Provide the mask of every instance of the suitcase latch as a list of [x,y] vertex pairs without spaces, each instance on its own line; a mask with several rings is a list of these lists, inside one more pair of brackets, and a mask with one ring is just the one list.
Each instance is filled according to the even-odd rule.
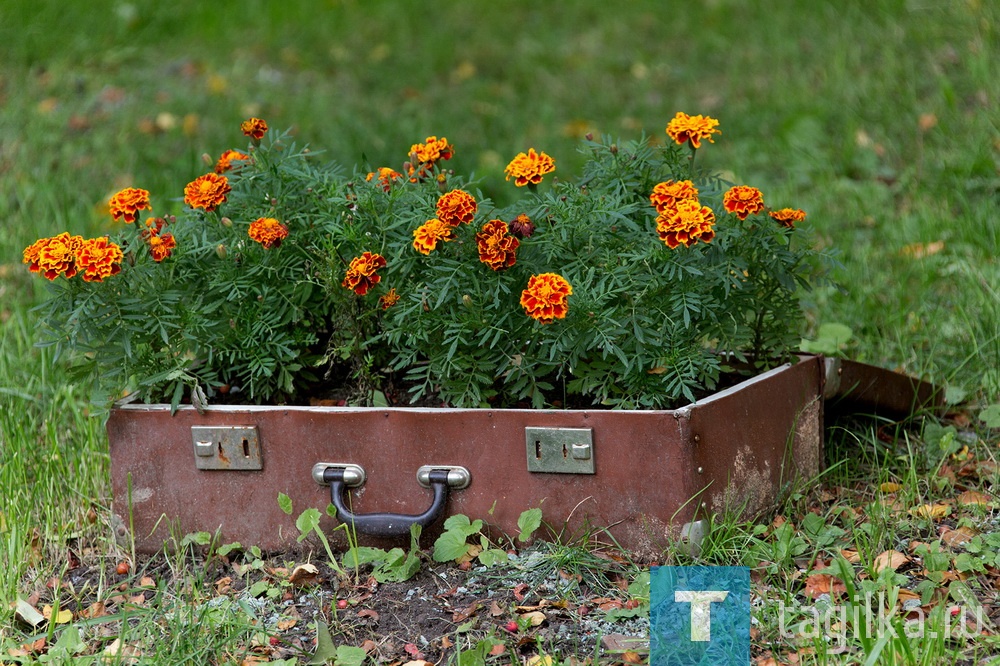
[[592,428],[525,427],[525,435],[528,472],[550,473],[595,474]]
[[259,436],[256,426],[192,426],[191,431],[194,448],[196,468],[206,470],[238,470],[242,471],[262,469],[262,460]]

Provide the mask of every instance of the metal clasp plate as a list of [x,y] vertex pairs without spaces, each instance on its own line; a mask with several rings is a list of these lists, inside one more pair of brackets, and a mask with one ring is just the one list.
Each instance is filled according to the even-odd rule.
[[242,471],[262,469],[262,459],[260,441],[256,426],[192,426],[191,431],[194,448],[196,468],[207,470],[238,470]]
[[595,466],[593,444],[593,430],[588,428],[525,427],[525,435],[528,472],[566,473],[577,474],[595,474]]

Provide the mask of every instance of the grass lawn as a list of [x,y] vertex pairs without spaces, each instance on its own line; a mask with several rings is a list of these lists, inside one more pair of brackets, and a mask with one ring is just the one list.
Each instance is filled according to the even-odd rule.
[[[700,557],[706,563],[756,567],[753,654],[758,663],[978,664],[1000,649],[992,630],[949,638],[941,631],[954,605],[994,614],[1000,578],[1000,536],[994,499],[1000,422],[979,417],[1000,395],[1000,5],[983,0],[923,1],[913,0],[665,3],[649,1],[402,3],[331,0],[226,3],[5,0],[0,8],[0,489],[0,663],[95,663],[104,652],[117,664],[138,653],[150,663],[252,663],[251,658],[295,660],[294,650],[268,652],[268,635],[281,635],[259,608],[229,613],[206,604],[214,597],[235,600],[218,589],[218,566],[190,556],[191,547],[140,565],[115,542],[111,524],[106,435],[86,387],[66,380],[66,361],[37,346],[32,306],[45,299],[45,285],[21,264],[21,250],[38,238],[61,232],[96,235],[111,227],[103,204],[121,187],[138,186],[180,210],[180,187],[205,171],[201,156],[237,146],[239,121],[256,114],[345,164],[400,165],[411,145],[433,134],[456,145],[454,169],[479,174],[484,193],[502,203],[506,160],[531,146],[546,150],[569,174],[580,161],[575,145],[586,132],[636,139],[644,131],[658,139],[675,111],[718,117],[722,131],[703,160],[775,200],[805,210],[817,244],[840,251],[835,285],[805,294],[804,338],[826,323],[844,323],[854,334],[842,351],[849,357],[906,372],[948,387],[951,415],[899,425],[859,419],[828,432],[828,472],[772,513],[749,523],[721,516]],[[927,613],[926,635],[891,638],[850,635],[842,645],[786,629],[808,617],[802,609],[830,592],[858,599],[879,591],[905,611]],[[485,639],[504,643],[488,663],[505,663],[542,652],[564,661],[596,655],[549,643],[519,652],[509,634],[490,634],[484,623],[469,628],[467,650],[441,648],[442,659],[470,663]],[[261,581],[263,568],[276,566],[246,552],[237,563],[248,586]],[[18,601],[52,616],[31,628]],[[691,556],[671,549],[663,562],[689,564]],[[359,648],[360,634],[336,633],[336,641]],[[573,550],[571,562],[597,566],[584,550]],[[780,618],[774,609],[797,603],[799,610]],[[359,656],[345,649],[336,658],[347,664]],[[601,663],[626,657],[601,654]]]

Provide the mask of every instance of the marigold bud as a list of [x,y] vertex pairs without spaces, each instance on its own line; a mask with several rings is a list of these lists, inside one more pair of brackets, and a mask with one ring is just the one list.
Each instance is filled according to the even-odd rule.
[[223,244],[219,244],[216,249],[217,256],[221,259],[225,259],[227,255],[227,247]]
[[231,219],[227,217],[222,217],[220,221],[223,226],[227,227],[231,227],[233,223]]
[[212,166],[216,163],[211,156],[204,152],[201,156],[202,161],[207,165]]
[[471,307],[473,302],[471,296],[468,294],[464,294],[462,297],[463,304],[469,307]]

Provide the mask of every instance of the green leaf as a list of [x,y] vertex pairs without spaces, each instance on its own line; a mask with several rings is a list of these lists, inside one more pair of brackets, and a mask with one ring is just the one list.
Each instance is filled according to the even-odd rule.
[[984,422],[988,428],[1000,428],[1000,404],[993,404],[984,409],[979,415],[979,419]]
[[311,531],[318,529],[321,515],[318,509],[314,508],[309,508],[302,512],[296,520],[296,526],[299,530],[301,534],[297,541],[301,542]]
[[487,567],[491,567],[497,564],[508,562],[508,556],[506,552],[498,549],[485,549],[479,553],[478,558],[483,565]]
[[248,590],[249,596],[254,597],[258,597],[265,592],[268,588],[268,581],[262,580],[253,584]]
[[212,541],[212,534],[208,532],[202,531],[185,535],[182,539],[180,545],[183,548],[189,545],[209,546]]
[[311,660],[306,663],[312,666],[324,666],[330,662],[335,662],[337,658],[338,654],[337,648],[330,633],[328,625],[322,621],[317,621],[316,626],[317,644],[316,649]]
[[456,560],[465,555],[468,551],[468,545],[466,541],[466,537],[462,532],[455,530],[450,530],[442,533],[435,542],[432,555],[433,559],[438,562],[446,562]]
[[517,538],[520,542],[528,541],[536,530],[540,527],[542,518],[542,513],[541,509],[536,507],[522,512],[518,519],[517,524],[520,532]]
[[293,510],[292,501],[290,497],[284,493],[279,493],[278,498],[278,502],[279,506],[283,512],[287,515],[291,515]]
[[243,549],[241,542],[233,542],[231,543],[222,545],[216,550],[216,554],[223,557],[227,556],[230,553],[236,551],[242,551]]
[[334,666],[359,666],[364,662],[367,657],[367,653],[363,648],[345,645],[341,645],[336,648]]
[[387,554],[385,550],[379,548],[369,547],[352,547],[344,555],[342,559],[343,566],[348,567],[356,567],[361,565],[380,562],[384,562],[387,558]]
[[962,403],[966,400],[968,393],[966,389],[960,386],[947,386],[945,392],[945,402],[949,405],[957,405]]

